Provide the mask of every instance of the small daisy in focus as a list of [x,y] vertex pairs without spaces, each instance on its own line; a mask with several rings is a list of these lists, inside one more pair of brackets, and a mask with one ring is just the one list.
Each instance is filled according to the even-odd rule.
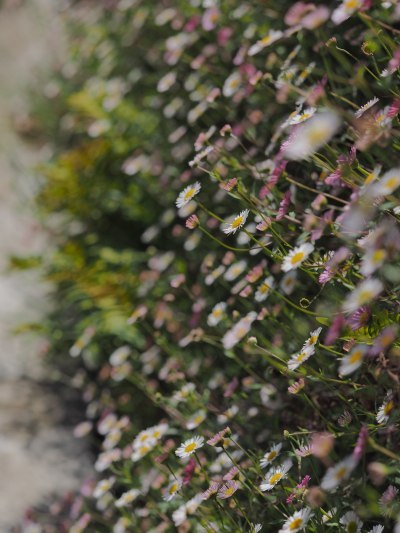
[[355,513],[354,511],[348,511],[341,517],[339,522],[343,526],[346,533],[360,533],[363,523]]
[[341,461],[336,465],[328,469],[326,473],[321,482],[321,487],[323,490],[330,491],[334,490],[339,484],[348,479],[357,464],[357,459],[352,455],[347,457]]
[[231,234],[235,234],[238,229],[242,228],[246,221],[249,214],[249,210],[245,209],[237,215],[234,218],[230,223],[226,223],[223,227],[223,232],[227,234],[227,235]]
[[240,483],[234,480],[229,480],[231,481],[228,481],[220,487],[217,494],[217,498],[222,499],[226,499],[231,497],[240,487]]
[[346,312],[352,312],[361,307],[372,300],[382,292],[384,287],[381,281],[376,279],[370,278],[361,282],[347,297],[343,305],[343,310]]
[[274,286],[274,280],[272,276],[269,276],[259,285],[256,291],[255,295],[255,299],[257,302],[261,302],[265,300],[266,300],[269,295],[270,291]]
[[208,315],[207,320],[207,324],[210,326],[215,326],[221,321],[224,316],[226,309],[227,306],[225,302],[220,302],[214,306],[210,314]]
[[295,533],[302,530],[306,527],[308,521],[312,516],[310,508],[305,508],[295,512],[292,516],[287,519],[283,526],[279,531],[279,533]]
[[384,424],[388,422],[390,415],[392,412],[394,408],[394,399],[392,391],[389,391],[386,396],[384,401],[380,408],[378,410],[376,417],[377,422],[380,424]]
[[171,482],[165,490],[164,494],[163,495],[163,500],[168,501],[172,500],[182,487],[182,480],[178,479],[175,479],[171,481]]
[[298,268],[304,261],[310,255],[314,249],[313,245],[309,243],[305,243],[295,248],[283,259],[282,270],[285,272]]
[[187,440],[183,443],[181,445],[175,452],[176,455],[181,458],[186,458],[193,454],[193,453],[204,445],[204,437],[196,436]]
[[288,362],[288,368],[293,371],[294,370],[307,360],[315,353],[315,349],[314,346],[307,346],[303,347],[301,351],[293,355]]
[[201,188],[200,182],[196,182],[192,185],[190,185],[185,188],[179,195],[176,201],[176,205],[179,209],[186,205],[200,192]]
[[272,446],[269,452],[266,453],[260,461],[260,465],[263,469],[264,468],[274,461],[278,456],[280,453],[282,447],[282,443],[279,443]]
[[289,461],[281,465],[271,468],[266,475],[264,481],[261,483],[260,488],[261,491],[268,491],[275,487],[281,480],[285,478],[292,465],[293,464]]
[[344,376],[348,375],[352,373],[360,367],[363,361],[365,355],[368,349],[366,345],[356,345],[349,354],[342,359],[339,369],[339,375]]
[[312,346],[315,346],[318,341],[319,336],[322,330],[322,327],[320,327],[315,330],[311,332],[309,338],[305,341],[304,346],[304,348]]
[[293,133],[289,138],[284,151],[284,155],[285,159],[293,160],[297,161],[307,159],[317,151],[321,147],[325,144],[335,135],[339,128],[341,123],[339,116],[335,113],[331,111],[327,111],[316,114],[309,120],[298,128]]

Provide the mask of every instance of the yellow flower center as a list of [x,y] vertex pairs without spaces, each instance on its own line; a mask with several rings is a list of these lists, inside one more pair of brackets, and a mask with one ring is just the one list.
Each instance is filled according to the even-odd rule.
[[336,479],[339,481],[343,480],[347,473],[347,468],[343,466],[344,467],[339,468],[335,474]]
[[262,294],[266,294],[264,293],[268,292],[269,288],[270,288],[268,284],[264,283],[260,286],[259,290]]
[[229,487],[231,488],[227,488],[224,492],[224,495],[228,497],[232,496],[233,492],[234,494],[234,489],[233,487]]
[[278,483],[281,479],[282,477],[282,473],[278,472],[276,473],[270,477],[269,482],[269,484],[274,485]]
[[385,406],[384,409],[384,413],[385,415],[389,415],[393,409],[394,408],[394,404],[393,400],[389,400]]
[[373,298],[374,295],[373,294],[371,290],[366,289],[359,292],[359,303],[364,303],[368,301]]
[[383,250],[376,250],[373,254],[372,259],[374,263],[378,263],[382,261],[385,257],[385,251]]
[[231,224],[231,227],[234,229],[238,228],[243,222],[243,217],[241,216],[237,216]]
[[356,533],[358,528],[357,527],[357,523],[354,521],[353,521],[347,524],[347,533]]
[[295,518],[291,523],[289,527],[289,530],[292,531],[296,529],[303,524],[303,519],[301,518]]
[[269,461],[273,460],[277,455],[277,452],[273,450],[274,451],[272,451],[267,455],[266,459]]
[[230,80],[229,85],[232,89],[234,89],[238,87],[240,83],[240,79],[238,78],[234,78]]
[[328,137],[329,137],[329,133],[327,129],[319,129],[315,128],[309,132],[308,137],[309,142],[314,145],[314,144],[319,143],[324,139]]
[[184,451],[185,453],[189,453],[193,452],[196,448],[197,447],[195,442],[193,442],[185,446]]
[[195,193],[196,192],[194,188],[190,188],[184,195],[184,199],[185,201],[191,199],[192,197]]
[[363,353],[361,350],[355,350],[349,357],[349,363],[353,364],[361,360]]
[[296,360],[296,362],[302,362],[304,359],[306,355],[306,353],[305,352],[301,352],[297,355]]
[[376,178],[376,174],[375,172],[371,172],[367,177],[365,181],[365,184],[369,184],[370,183]]
[[345,8],[348,9],[356,9],[358,6],[358,0],[347,0],[345,3]]
[[173,483],[170,488],[169,490],[169,494],[172,494],[176,492],[178,488],[178,487],[177,483]]
[[212,313],[214,317],[219,318],[222,314],[222,309],[220,308],[214,309]]
[[399,177],[397,176],[393,176],[386,181],[385,186],[386,189],[391,190],[397,187],[397,185],[399,181]]
[[318,338],[318,336],[316,335],[312,335],[310,338],[310,344],[315,344]]
[[304,258],[305,254],[303,251],[299,251],[292,256],[291,260],[291,264],[294,265],[299,262]]
[[271,35],[270,37],[269,35],[265,37],[260,40],[260,42],[262,45],[266,45],[269,44],[269,43],[271,39]]
[[139,438],[140,442],[143,442],[147,440],[149,436],[149,434],[145,433],[147,434],[143,434],[140,438],[140,440]]

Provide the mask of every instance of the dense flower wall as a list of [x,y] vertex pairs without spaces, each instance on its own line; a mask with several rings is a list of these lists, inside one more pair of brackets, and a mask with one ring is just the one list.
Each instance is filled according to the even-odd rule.
[[75,430],[77,437],[91,435],[97,455],[94,467],[99,478],[87,481],[79,493],[52,505],[47,513],[28,512],[24,528],[40,523],[45,531],[154,532],[390,532],[400,520],[399,488],[399,366],[400,138],[400,8],[396,1],[292,2],[115,0],[101,3],[70,21],[73,37],[68,61],[35,101],[36,120],[55,153],[42,170],[41,209],[58,223],[57,250],[42,266],[55,286],[55,309],[45,326],[49,340],[49,357],[82,393],[88,416]]

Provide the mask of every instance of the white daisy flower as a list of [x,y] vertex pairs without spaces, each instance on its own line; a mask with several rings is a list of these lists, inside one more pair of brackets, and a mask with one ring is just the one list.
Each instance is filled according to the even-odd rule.
[[273,445],[269,451],[263,457],[260,461],[260,465],[263,469],[264,468],[274,461],[278,456],[280,453],[282,447],[282,443],[278,443],[278,444]]
[[333,12],[331,18],[335,24],[339,24],[345,21],[363,5],[363,0],[344,0],[341,5],[336,8]]
[[357,464],[357,459],[352,455],[350,455],[336,465],[328,469],[323,478],[321,483],[321,487],[323,490],[330,491],[334,490],[339,484],[348,479]]
[[374,250],[369,249],[366,253],[364,257],[360,268],[360,272],[365,276],[369,276],[370,275],[383,265],[387,255],[386,249],[378,249]]
[[318,340],[320,334],[322,330],[322,327],[320,327],[315,330],[311,332],[309,338],[305,341],[304,346],[304,347],[315,346]]
[[351,351],[351,352],[342,359],[339,369],[339,376],[345,376],[351,374],[361,366],[364,358],[364,356],[368,349],[367,345],[356,345]]
[[131,459],[133,462],[137,462],[145,456],[156,446],[157,442],[154,438],[152,441],[149,440],[144,444],[134,449],[132,455],[131,454]]
[[390,415],[392,412],[394,408],[394,403],[393,394],[391,390],[387,392],[387,394],[383,403],[379,409],[378,410],[376,417],[377,422],[380,424],[384,424],[388,422]]
[[247,334],[250,330],[252,323],[256,320],[257,316],[256,312],[252,311],[245,316],[236,323],[231,329],[227,331],[222,339],[222,342],[225,349],[230,349],[243,339]]
[[194,514],[197,509],[203,501],[203,497],[202,494],[198,494],[192,498],[188,501],[186,503],[186,510],[188,514]]
[[287,519],[283,526],[279,531],[279,533],[295,533],[302,530],[306,527],[308,521],[312,516],[310,508],[305,508],[295,512],[292,516]]
[[266,300],[270,293],[270,291],[274,286],[275,282],[274,281],[274,277],[270,276],[266,278],[265,278],[263,282],[258,286],[255,295],[255,299],[257,302],[261,302],[265,300]]
[[289,125],[293,125],[298,124],[307,120],[311,118],[315,113],[317,108],[311,107],[306,109],[303,112],[295,114],[289,121],[288,123]]
[[288,472],[292,466],[291,460],[284,463],[284,464],[271,468],[266,475],[262,484],[261,482],[260,489],[262,491],[268,491],[275,487],[280,481],[286,477]]
[[242,75],[237,71],[231,74],[225,81],[223,87],[222,92],[225,97],[229,97],[236,93],[238,90],[242,82]]
[[292,356],[288,362],[288,368],[293,371],[297,368],[303,363],[307,360],[315,353],[315,349],[313,345],[311,346],[304,346],[301,351],[293,355]]
[[204,445],[204,438],[200,436],[196,436],[189,439],[182,443],[180,447],[174,452],[178,457],[183,458],[188,457],[193,454],[193,453]]
[[206,411],[202,410],[200,410],[191,417],[189,419],[186,423],[186,428],[189,430],[195,429],[197,427],[206,419]]
[[230,223],[226,223],[223,227],[223,232],[227,234],[227,235],[231,234],[235,234],[238,229],[242,228],[242,227],[245,223],[249,214],[249,210],[245,209],[238,214],[240,215],[236,215],[234,218]]
[[224,302],[220,302],[214,306],[210,314],[208,315],[207,320],[207,324],[210,326],[216,326],[222,319],[226,310],[227,304]]
[[382,533],[384,530],[384,526],[380,525],[376,525],[367,533]]
[[294,248],[284,259],[282,265],[282,270],[285,272],[298,268],[303,262],[314,250],[314,246],[310,243],[306,243]]
[[163,498],[166,502],[172,500],[182,487],[182,480],[180,479],[173,479],[171,482],[164,491]]
[[295,131],[285,151],[285,158],[291,160],[301,160],[309,158],[313,154],[333,137],[340,127],[341,121],[338,115],[332,111],[326,111],[314,115],[313,117]]
[[354,511],[348,511],[341,517],[339,522],[344,526],[344,531],[347,533],[360,533],[363,523],[359,518]]
[[93,497],[97,499],[101,497],[111,489],[114,484],[116,478],[113,476],[107,479],[104,479],[98,482],[93,492]]
[[376,279],[371,278],[363,281],[349,294],[345,301],[343,305],[343,310],[346,312],[352,312],[356,310],[360,307],[372,300],[382,292],[384,288],[382,282]]
[[119,499],[115,501],[115,506],[119,508],[124,507],[128,505],[132,502],[140,495],[140,491],[137,489],[130,489],[130,490],[122,494]]
[[295,287],[297,280],[297,273],[295,270],[291,270],[283,277],[280,283],[280,287],[285,294],[288,295],[292,294],[293,291]]
[[253,45],[249,48],[248,53],[249,56],[254,56],[266,47],[270,45],[279,39],[283,36],[283,32],[279,30],[270,30],[269,34],[265,37],[259,40]]
[[179,209],[186,205],[200,192],[201,188],[201,184],[197,181],[192,185],[187,186],[183,191],[181,191],[176,201],[176,205]]
[[360,107],[360,109],[356,111],[354,115],[356,118],[360,118],[364,113],[379,101],[379,98],[375,97],[373,99],[367,102],[367,103]]
[[391,194],[400,186],[400,168],[395,168],[385,173],[380,180],[375,181],[365,190],[365,194],[369,196],[375,197],[384,196]]
[[247,263],[245,260],[241,260],[236,262],[229,266],[224,275],[224,279],[228,281],[233,281],[245,271],[247,267]]
[[130,346],[124,345],[115,350],[110,356],[109,360],[111,365],[114,366],[118,366],[124,363],[129,356],[131,352]]
[[177,527],[183,524],[185,521],[187,517],[186,509],[186,505],[182,505],[172,513],[172,519],[174,523],[175,526]]

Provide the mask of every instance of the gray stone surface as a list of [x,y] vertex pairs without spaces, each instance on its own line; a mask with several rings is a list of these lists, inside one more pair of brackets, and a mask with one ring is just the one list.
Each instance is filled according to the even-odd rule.
[[24,511],[30,506],[40,503],[50,494],[63,492],[78,487],[85,472],[90,471],[83,443],[73,438],[70,428],[63,425],[65,407],[56,395],[53,388],[45,385],[48,371],[42,361],[41,350],[43,341],[33,336],[15,336],[12,330],[22,323],[40,320],[49,305],[48,298],[49,287],[41,281],[38,272],[12,272],[8,267],[9,254],[45,254],[49,247],[48,238],[35,219],[33,201],[36,184],[31,168],[42,159],[44,150],[39,144],[24,144],[13,131],[11,117],[16,113],[21,117],[28,108],[26,89],[32,83],[38,83],[37,73],[48,68],[63,56],[63,36],[61,20],[55,9],[56,0],[4,0],[0,12],[0,238],[0,533],[10,531],[11,525],[19,522]]

